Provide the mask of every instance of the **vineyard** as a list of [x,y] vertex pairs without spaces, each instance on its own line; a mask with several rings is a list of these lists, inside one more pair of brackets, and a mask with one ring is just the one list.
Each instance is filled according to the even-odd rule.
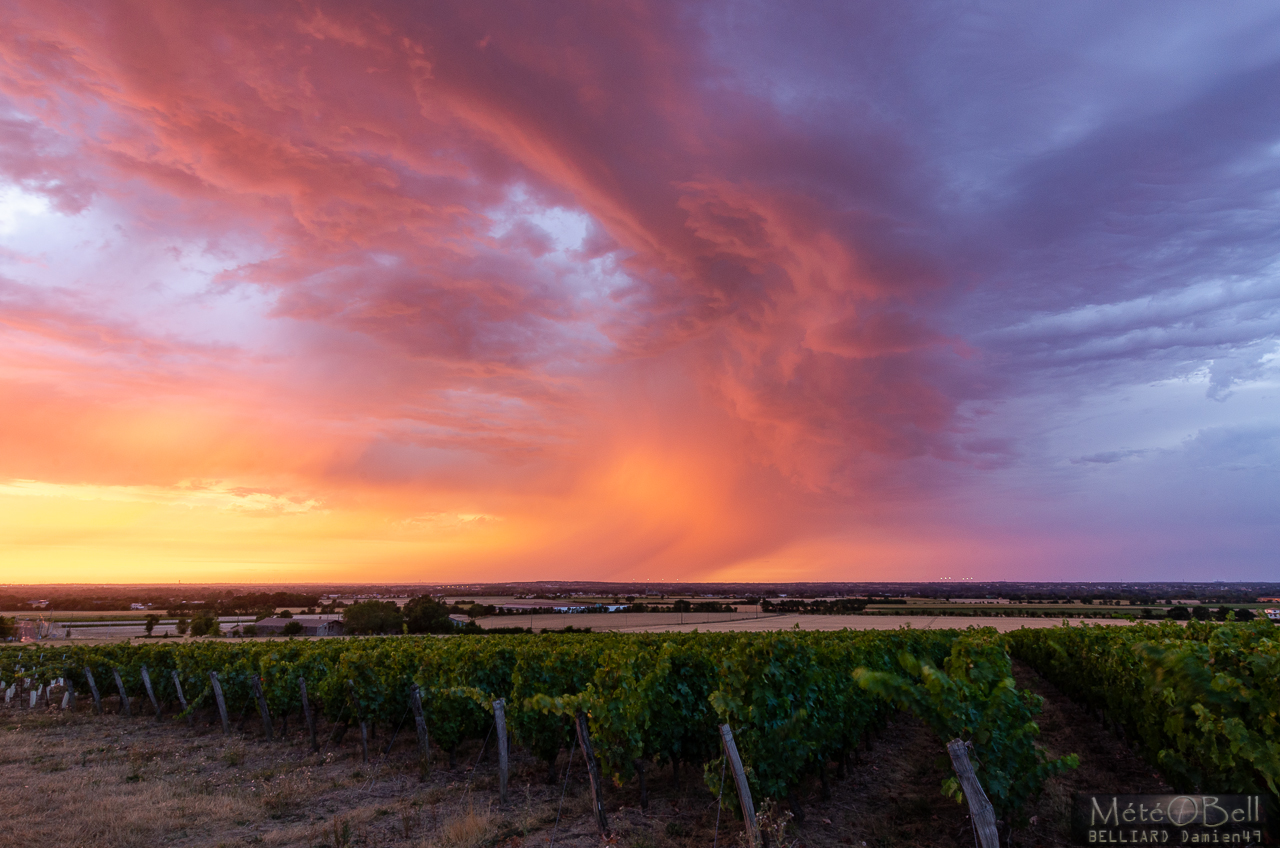
[[[715,834],[745,827],[731,768],[739,759],[748,792],[743,802],[760,809],[785,809],[802,824],[807,786],[828,787],[897,715],[910,714],[932,731],[940,755],[949,739],[969,742],[978,779],[1000,822],[1002,842],[1027,822],[1027,812],[1048,781],[1078,765],[1074,754],[1051,756],[1036,743],[1042,698],[1014,684],[1012,661],[1017,657],[1103,720],[1179,788],[1276,794],[1279,768],[1280,645],[1269,622],[1027,630],[1001,635],[990,629],[690,634],[564,634],[127,644],[99,646],[6,646],[0,649],[0,679],[10,708],[74,709],[152,715],[175,722],[212,721],[228,733],[252,720],[264,739],[289,738],[303,748],[353,744],[364,762],[385,757],[397,739],[418,741],[412,756],[455,767],[460,753],[494,746],[495,729],[541,765],[548,785],[565,777],[575,761],[591,772],[605,798],[618,787],[638,787],[640,805],[647,808],[646,784],[659,769],[698,774],[725,814]],[[960,799],[960,787],[953,776],[933,789]],[[602,804],[596,803],[600,831],[610,833]]]
[[1280,797],[1280,642],[1274,625],[1264,619],[1245,625],[1221,625],[1193,622],[1185,627],[1172,623],[1125,628],[1075,627],[1041,631],[1023,630],[1011,634],[1011,651],[1069,696],[1095,712],[1112,731],[1133,744],[1180,791],[1259,793]]

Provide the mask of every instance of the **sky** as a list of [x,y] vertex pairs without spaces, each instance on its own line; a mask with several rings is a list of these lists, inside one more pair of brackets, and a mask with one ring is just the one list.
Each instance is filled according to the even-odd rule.
[[10,0],[0,8],[0,582],[666,580],[1280,580],[1280,11],[1273,2],[786,2],[149,2]]

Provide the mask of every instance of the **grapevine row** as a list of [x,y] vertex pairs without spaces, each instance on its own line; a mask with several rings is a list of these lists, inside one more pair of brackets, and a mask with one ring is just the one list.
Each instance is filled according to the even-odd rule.
[[463,741],[484,738],[492,721],[492,702],[505,700],[508,726],[517,741],[553,768],[558,754],[574,745],[573,716],[585,713],[602,772],[620,785],[648,765],[701,766],[705,776],[719,775],[719,724],[732,726],[755,797],[786,798],[811,774],[825,779],[828,763],[841,763],[898,705],[916,711],[944,738],[970,739],[979,748],[980,778],[998,811],[1009,813],[1035,794],[1048,776],[1072,764],[1069,758],[1051,762],[1034,744],[1037,697],[1014,689],[1004,638],[991,631],[903,631],[682,634],[567,634],[295,640],[252,643],[123,644],[102,646],[0,648],[0,680],[64,680],[83,696],[91,673],[108,695],[116,673],[128,694],[143,692],[143,668],[161,705],[185,698],[189,712],[213,705],[212,671],[231,713],[255,714],[257,683],[270,716],[282,719],[302,713],[300,679],[305,680],[310,706],[338,727],[358,719],[390,730],[403,726],[411,712],[411,686],[417,685],[430,739],[451,757]]
[[1280,639],[1274,625],[1264,618],[1247,624],[1190,622],[1185,628],[1174,623],[1141,624],[1130,627],[1083,626],[1019,631],[1011,635],[1012,654],[1025,661],[1073,699],[1100,713],[1106,723],[1135,744],[1178,790],[1253,793],[1268,791],[1280,799]]

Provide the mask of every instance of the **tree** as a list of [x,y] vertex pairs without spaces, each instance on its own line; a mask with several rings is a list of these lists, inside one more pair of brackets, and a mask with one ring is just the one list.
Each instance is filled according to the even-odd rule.
[[1182,605],[1175,605],[1168,611],[1167,616],[1170,620],[1185,621],[1190,620],[1191,614],[1187,607]]
[[175,626],[176,632],[180,635],[184,635],[188,632],[189,626],[189,620],[185,617],[179,617]]
[[353,604],[345,609],[343,615],[344,632],[352,634],[376,634],[401,632],[404,616],[395,602],[370,600]]
[[217,617],[212,610],[203,610],[197,614],[191,623],[191,634],[194,636],[206,636],[204,635],[216,636],[220,635],[220,625]]
[[285,624],[282,630],[282,635],[287,636],[292,636],[301,635],[303,632],[303,626],[301,622],[297,621],[290,621]]
[[151,636],[155,627],[160,621],[160,616],[153,614],[146,615],[144,627],[147,637]]
[[1192,608],[1192,615],[1199,621],[1208,621],[1212,616],[1211,611],[1206,607],[1202,605],[1198,605]]
[[405,624],[407,624],[409,633],[449,633],[454,631],[455,626],[449,616],[449,607],[429,596],[422,596],[411,599],[405,606],[403,612]]

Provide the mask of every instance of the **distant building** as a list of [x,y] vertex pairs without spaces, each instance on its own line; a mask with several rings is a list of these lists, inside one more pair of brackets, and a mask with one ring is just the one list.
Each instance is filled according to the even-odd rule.
[[1280,609],[1269,608],[1264,610],[1264,614],[1271,620],[1276,622],[1280,622]]
[[131,603],[130,608],[132,610],[146,610],[151,608],[153,606],[151,604]]
[[972,604],[1008,604],[1011,602],[1007,599],[999,598],[950,598],[949,603]]
[[50,603],[46,598],[41,600],[30,600],[26,603],[34,609],[47,609]]
[[325,620],[272,617],[256,622],[256,629],[259,634],[272,634],[281,633],[286,625],[292,622],[298,622],[302,627],[301,636],[337,636],[343,634],[343,626],[341,621],[336,619]]
[[1256,600],[1260,603],[1280,603],[1280,597],[1261,597]]
[[540,603],[535,601],[524,603],[508,603],[497,605],[496,609],[502,612],[526,614],[542,612],[569,613],[604,612],[613,612],[627,609],[628,604],[598,604],[554,602],[546,602]]

